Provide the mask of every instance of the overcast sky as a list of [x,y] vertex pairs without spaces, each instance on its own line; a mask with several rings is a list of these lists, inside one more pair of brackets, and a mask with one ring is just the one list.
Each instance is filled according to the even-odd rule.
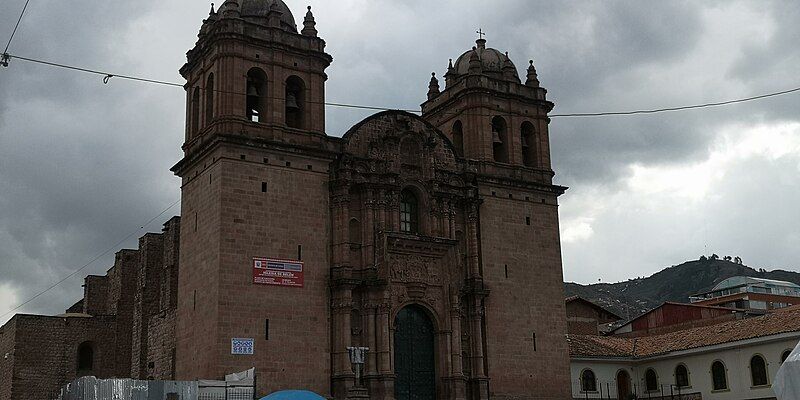
[[[299,22],[308,4],[313,5],[319,31],[334,58],[327,87],[327,101],[416,109],[425,98],[431,70],[443,75],[448,62],[473,46],[478,27],[487,32],[488,45],[509,53],[523,76],[528,59],[534,58],[541,82],[556,105],[555,113],[613,111],[690,104],[744,97],[800,86],[800,1],[711,1],[353,0],[286,0]],[[800,93],[722,108],[644,116],[552,120],[551,137],[556,182],[571,188],[560,200],[565,279],[584,283],[616,281],[646,275],[704,254],[738,255],[755,268],[800,270],[800,184]],[[179,198],[179,181],[168,169],[180,159],[184,128],[183,89],[113,79],[105,86],[100,77],[12,60],[10,68],[0,69],[0,314],[58,281],[119,241]],[[32,0],[9,53],[22,56],[182,83],[178,72],[210,7],[205,1]],[[113,252],[20,310],[27,313],[59,313],[80,298],[85,274],[103,274],[113,263]],[[370,112],[328,108],[328,135],[339,136]],[[5,44],[25,0],[5,0],[0,15],[0,40]],[[176,207],[145,229],[153,232],[180,209]],[[132,238],[123,247],[136,247]]]

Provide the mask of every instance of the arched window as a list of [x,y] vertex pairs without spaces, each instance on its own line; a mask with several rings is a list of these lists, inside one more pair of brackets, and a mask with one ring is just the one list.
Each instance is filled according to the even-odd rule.
[[192,96],[191,100],[190,129],[190,137],[196,136],[199,130],[200,112],[200,88],[195,86]]
[[401,232],[414,233],[418,233],[418,218],[419,206],[417,198],[410,190],[404,190],[401,192],[400,215],[400,228]]
[[750,363],[750,369],[752,381],[752,386],[764,386],[768,385],[767,365],[765,360],[761,355],[756,355],[751,358]]
[[679,364],[675,370],[675,385],[680,388],[689,386],[689,375],[687,367],[683,364]]
[[493,118],[491,126],[492,130],[492,139],[493,157],[496,162],[509,163],[508,146],[509,145],[507,124],[503,118],[498,116]]
[[645,373],[645,385],[647,391],[659,391],[658,382],[658,378],[656,372],[652,369],[647,369]]
[[248,71],[247,76],[246,101],[246,116],[249,121],[256,122],[263,122],[266,116],[267,80],[266,74],[260,68],[253,68]]
[[781,356],[781,363],[785,362],[791,354],[792,350],[787,350],[783,352]]
[[526,121],[521,125],[521,142],[523,161],[524,166],[535,167],[537,163],[537,157],[538,153],[537,146],[538,142],[536,139],[535,130],[533,124]]
[[461,121],[456,121],[453,126],[452,133],[452,141],[455,148],[456,154],[461,157],[465,156],[464,155],[464,149],[463,126]]
[[586,392],[597,392],[597,382],[595,374],[591,369],[585,369],[581,374],[581,391]]
[[292,76],[286,80],[285,107],[285,111],[286,125],[290,127],[300,129],[304,128],[305,118],[305,84],[298,76]]
[[712,386],[713,390],[728,390],[727,379],[727,373],[725,365],[720,361],[715,361],[712,365],[711,371],[712,375]]
[[205,91],[205,123],[207,127],[213,119],[214,115],[214,100],[215,96],[214,83],[214,74],[209,74],[206,84]]
[[349,241],[351,245],[362,245],[361,225],[360,221],[356,218],[352,218],[349,223]]
[[91,342],[85,342],[80,344],[78,348],[77,361],[77,371],[92,371],[94,364],[94,350],[93,346]]

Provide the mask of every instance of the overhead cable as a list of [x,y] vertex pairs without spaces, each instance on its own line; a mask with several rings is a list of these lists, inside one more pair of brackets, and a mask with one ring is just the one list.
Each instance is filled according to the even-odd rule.
[[[551,118],[598,117],[609,116],[624,116],[650,114],[708,108],[747,102],[800,92],[800,86],[795,88],[743,98],[716,102],[661,108],[626,111],[596,112],[588,112],[553,114],[547,115]],[[103,76],[103,82],[108,83],[111,78],[117,78],[175,87],[186,88],[183,84],[128,75],[114,74],[93,69],[72,66],[53,62],[7,54],[5,56],[12,58],[45,65],[84,72]],[[306,101],[310,104],[321,104],[332,107],[382,111],[389,110],[403,111],[420,114],[420,110],[373,106],[330,102],[320,102]],[[246,96],[247,93],[217,90],[211,89],[216,92]],[[460,115],[473,115],[467,113],[459,112]],[[208,90],[203,88],[199,90]]]
[[21,22],[27,8],[30,0],[26,0],[26,1],[18,19],[2,54],[2,59],[0,59],[0,65],[7,67],[9,59],[8,49],[9,49],[15,35]]
[[143,230],[150,224],[162,216],[179,203],[180,198],[168,207],[122,239],[92,259],[81,267],[75,270],[66,276],[27,300],[17,305],[0,316],[0,319],[18,310],[53,289],[88,267],[102,257],[114,250],[138,233]]

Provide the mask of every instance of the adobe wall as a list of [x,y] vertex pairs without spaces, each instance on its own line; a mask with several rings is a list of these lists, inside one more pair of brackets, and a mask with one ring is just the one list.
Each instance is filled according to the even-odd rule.
[[567,325],[569,334],[592,335],[599,335],[599,327],[598,314],[597,310],[585,303],[580,301],[573,301],[566,304]]
[[[16,315],[16,340],[14,344],[14,390],[9,400],[45,399],[50,397],[64,385],[80,375],[92,375],[102,378],[108,378],[127,375],[126,371],[122,371],[115,361],[115,335],[107,329],[114,324],[114,317],[97,317],[93,318],[77,317],[69,318]],[[93,369],[89,371],[77,371],[78,347],[85,342],[93,342],[94,356]]]

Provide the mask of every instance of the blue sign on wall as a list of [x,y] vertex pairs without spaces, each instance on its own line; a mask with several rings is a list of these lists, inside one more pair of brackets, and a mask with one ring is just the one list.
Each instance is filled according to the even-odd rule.
[[231,341],[231,354],[236,355],[254,355],[254,339],[250,338],[233,338]]

